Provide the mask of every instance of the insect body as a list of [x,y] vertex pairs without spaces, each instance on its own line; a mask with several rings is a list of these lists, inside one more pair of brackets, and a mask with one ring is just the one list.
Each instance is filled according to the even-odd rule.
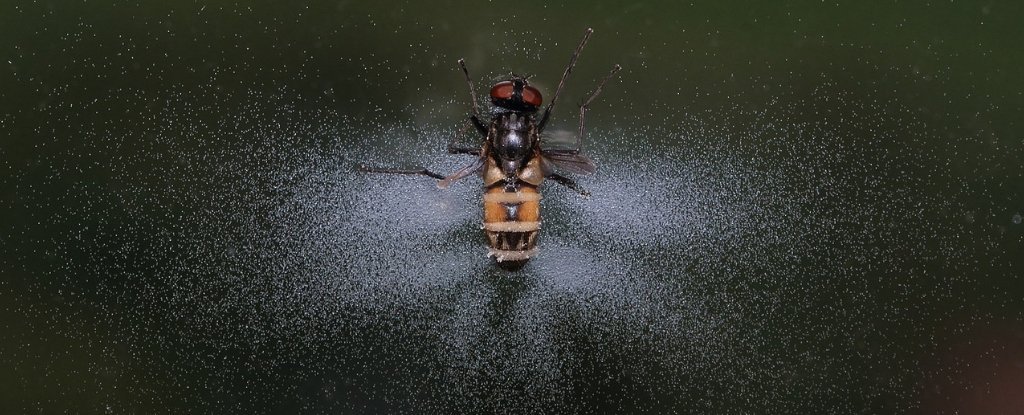
[[510,111],[496,116],[491,125],[483,153],[491,156],[485,158],[482,174],[484,183],[484,219],[483,228],[488,239],[490,247],[489,255],[495,257],[498,262],[511,261],[525,261],[536,252],[536,240],[540,225],[539,202],[541,198],[538,188],[545,178],[542,153],[539,148],[539,133],[532,114]]
[[527,78],[514,75],[493,85],[489,94],[491,105],[488,124],[483,122],[476,101],[474,85],[463,60],[459,63],[470,89],[473,111],[469,118],[472,124],[485,140],[481,148],[459,147],[450,142],[449,153],[473,155],[477,157],[471,164],[448,176],[444,176],[425,169],[410,170],[360,167],[362,171],[425,175],[439,179],[438,187],[445,188],[455,181],[474,173],[482,174],[484,188],[483,201],[484,212],[483,229],[490,245],[489,254],[504,267],[512,269],[520,267],[536,253],[537,238],[540,227],[540,185],[547,179],[551,179],[584,195],[589,195],[572,180],[556,173],[555,166],[574,173],[587,174],[596,171],[594,164],[579,152],[585,132],[584,123],[585,114],[591,102],[597,97],[604,85],[620,68],[617,64],[580,108],[579,134],[575,149],[546,149],[541,146],[541,134],[550,118],[553,107],[576,61],[592,32],[589,28],[574,52],[550,101],[540,114],[539,110],[544,100],[540,91],[530,85]]

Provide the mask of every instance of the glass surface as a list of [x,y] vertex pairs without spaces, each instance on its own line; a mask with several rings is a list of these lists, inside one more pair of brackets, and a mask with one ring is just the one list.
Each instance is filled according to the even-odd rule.
[[[1024,5],[1011,2],[527,2],[151,2],[20,1],[0,3],[0,412],[9,413],[633,413],[998,413],[1024,407],[1024,237],[1023,26]],[[545,184],[539,254],[517,273],[501,270],[489,259],[481,230],[481,180],[473,175],[442,191],[427,177],[360,173],[354,166],[423,167],[448,175],[473,159],[444,153],[450,139],[478,146],[479,137],[460,133],[470,109],[468,89],[456,61],[465,57],[482,105],[489,86],[512,72],[526,75],[548,100],[586,27],[594,28],[546,132],[565,143],[577,130],[578,105],[616,63],[624,67],[589,109],[584,150],[598,165],[597,174],[576,177],[590,199],[550,181]]]

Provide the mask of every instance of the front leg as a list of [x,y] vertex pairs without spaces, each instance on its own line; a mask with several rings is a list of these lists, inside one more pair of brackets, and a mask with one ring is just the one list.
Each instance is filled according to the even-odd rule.
[[468,147],[458,146],[453,143],[449,143],[447,150],[449,154],[467,154],[477,156],[479,156],[481,151],[479,148]]
[[538,124],[538,130],[543,131],[549,119],[555,104],[565,85],[566,80],[574,67],[579,56],[593,32],[593,29],[587,28],[581,41],[574,51],[566,68],[565,69],[561,78],[551,99],[545,108],[542,116]]
[[471,123],[464,124],[452,137],[447,146],[447,150],[449,154],[469,154],[479,156],[481,149],[457,144],[461,137],[465,135],[470,128],[474,128],[485,138],[487,137],[488,133],[487,127],[481,122],[477,116],[473,115],[470,118]]

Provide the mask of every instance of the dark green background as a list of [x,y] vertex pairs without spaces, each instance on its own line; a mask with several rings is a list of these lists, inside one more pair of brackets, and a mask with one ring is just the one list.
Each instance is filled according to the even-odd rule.
[[[1024,243],[1024,136],[1019,119],[1024,109],[1024,6],[1010,2],[466,2],[187,2],[3,1],[0,15],[0,413],[391,413],[395,412],[992,413],[1024,405],[1017,391],[1024,387]],[[365,176],[351,169],[358,162],[452,171],[466,161],[442,153],[467,111],[466,89],[454,62],[462,56],[483,87],[509,71],[527,74],[547,96],[586,26],[595,30],[564,96],[553,129],[573,130],[574,105],[615,62],[625,67],[590,111],[588,151],[602,169],[581,181],[595,196],[587,201],[548,184],[541,255],[519,273],[501,272],[484,259],[475,178],[441,193],[427,179]]]

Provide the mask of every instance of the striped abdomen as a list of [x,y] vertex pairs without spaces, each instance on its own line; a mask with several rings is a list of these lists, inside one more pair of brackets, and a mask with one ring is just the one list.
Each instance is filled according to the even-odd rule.
[[489,255],[495,257],[498,262],[524,262],[536,253],[536,241],[540,226],[540,217],[539,202],[541,197],[536,186],[519,180],[513,187],[503,182],[494,183],[487,187],[484,194],[484,222],[483,227],[490,246]]

